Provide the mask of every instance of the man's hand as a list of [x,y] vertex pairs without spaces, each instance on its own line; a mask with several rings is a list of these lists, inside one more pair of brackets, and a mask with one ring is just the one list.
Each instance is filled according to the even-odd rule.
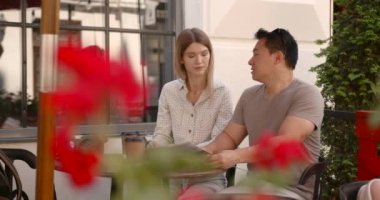
[[235,165],[239,162],[239,159],[237,159],[237,152],[234,150],[225,150],[215,154],[210,155],[210,160],[211,162],[216,168],[221,169],[227,169]]

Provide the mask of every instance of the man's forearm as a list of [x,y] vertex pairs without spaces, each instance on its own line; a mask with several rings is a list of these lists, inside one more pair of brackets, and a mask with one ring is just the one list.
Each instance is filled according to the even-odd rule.
[[203,148],[203,149],[212,154],[215,153],[217,153],[223,150],[232,150],[237,148],[237,143],[236,145],[230,136],[227,133],[223,132],[217,136],[214,140],[214,141],[204,147]]

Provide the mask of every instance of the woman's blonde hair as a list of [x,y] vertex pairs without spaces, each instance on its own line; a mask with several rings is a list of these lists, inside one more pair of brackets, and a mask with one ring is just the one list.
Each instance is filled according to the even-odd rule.
[[211,42],[209,38],[205,32],[197,28],[193,28],[189,29],[186,29],[181,32],[177,38],[176,42],[175,63],[175,72],[178,77],[182,79],[188,84],[188,78],[184,64],[180,64],[182,59],[185,51],[192,43],[198,43],[203,45],[207,47],[209,51],[210,55],[209,65],[207,70],[206,83],[206,90],[209,92],[210,96],[213,94],[213,81],[214,59],[214,55],[212,46]]

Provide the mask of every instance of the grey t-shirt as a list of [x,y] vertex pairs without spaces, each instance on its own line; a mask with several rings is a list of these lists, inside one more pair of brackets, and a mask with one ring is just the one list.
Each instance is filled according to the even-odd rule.
[[[315,126],[315,130],[304,140],[304,144],[311,156],[310,162],[312,163],[317,162],[320,154],[320,131],[324,110],[324,101],[318,89],[314,86],[297,79],[294,79],[289,86],[276,95],[270,98],[265,93],[265,86],[262,84],[251,87],[245,90],[240,99],[236,107],[232,120],[234,122],[245,126],[249,139],[250,145],[254,145],[260,134],[266,131],[269,131],[277,133],[282,123],[286,117],[291,116],[302,118],[311,121]],[[297,180],[303,171],[299,172],[294,179]]]

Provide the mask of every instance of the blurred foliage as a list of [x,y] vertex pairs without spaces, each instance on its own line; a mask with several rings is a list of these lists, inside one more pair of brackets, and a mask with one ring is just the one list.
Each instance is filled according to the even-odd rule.
[[[325,100],[326,109],[346,111],[365,110],[373,110],[378,103],[375,90],[380,70],[380,27],[380,1],[362,0],[335,0],[334,18],[333,27],[333,36],[325,40],[320,40],[316,43],[323,44],[327,43],[327,47],[321,50],[317,57],[326,57],[326,62],[316,66],[312,67],[311,71],[316,72],[318,76],[316,84],[322,88],[322,94]],[[356,161],[357,145],[357,140],[355,136],[354,121],[341,120],[333,118],[325,118],[322,128],[322,142],[325,148],[322,151],[328,163],[328,168],[324,175],[325,187],[325,196],[329,199],[337,199],[337,189],[341,184],[353,181],[356,177],[357,165]]]
[[[148,149],[143,157],[135,159],[127,159],[122,155],[108,155],[104,157],[103,163],[106,170],[112,172],[116,187],[116,189],[113,194],[113,200],[129,199],[138,200],[145,200],[149,199],[164,200],[177,199],[177,196],[169,188],[168,180],[171,174],[181,172],[204,172],[210,171],[212,176],[224,172],[215,169],[209,160],[208,154],[196,148],[185,146],[174,146],[170,147],[161,147]],[[274,163],[273,167],[259,167],[254,170],[249,172],[246,177],[241,180],[240,185],[249,187],[252,194],[252,199],[255,195],[260,197],[260,191],[270,184],[274,186],[280,186],[288,185],[294,181],[294,172],[300,169],[298,167],[305,165],[305,160],[291,156],[284,158],[289,161],[286,166],[281,166],[276,162],[279,158],[274,156],[269,159]],[[289,146],[279,145],[284,150],[279,153],[283,156],[288,153],[286,150],[292,149],[295,155],[299,149],[293,150],[293,143],[289,143]],[[202,196],[201,193],[199,199],[214,199],[210,196]],[[273,153],[265,149],[260,152],[269,155]]]
[[269,184],[273,185],[274,186],[282,187],[291,184],[294,179],[294,174],[291,173],[296,169],[297,169],[297,165],[292,165],[294,166],[289,166],[288,168],[284,169],[277,168],[265,170],[262,169],[258,170],[252,170],[247,173],[247,177],[243,178],[239,183],[243,186],[248,186],[250,189],[252,193],[259,192],[263,189]]
[[147,150],[143,158],[139,159],[126,159],[121,155],[105,156],[104,164],[107,170],[114,172],[114,178],[116,185],[116,191],[114,191],[115,197],[113,200],[127,199],[140,200],[152,199],[159,200],[166,200],[175,199],[175,196],[169,192],[168,183],[165,184],[165,179],[167,182],[170,173],[177,172],[196,172],[208,170],[213,170],[213,168],[208,160],[206,154],[202,154],[189,149],[177,147],[165,147],[161,148],[156,148]]
[[[380,103],[378,104],[377,105],[375,109],[376,112],[373,112],[373,113],[370,117],[368,122],[371,127],[375,128],[379,127],[380,121]],[[377,98],[378,96],[378,100],[376,101],[380,102],[380,85],[378,82],[378,84],[375,91],[376,93]]]

